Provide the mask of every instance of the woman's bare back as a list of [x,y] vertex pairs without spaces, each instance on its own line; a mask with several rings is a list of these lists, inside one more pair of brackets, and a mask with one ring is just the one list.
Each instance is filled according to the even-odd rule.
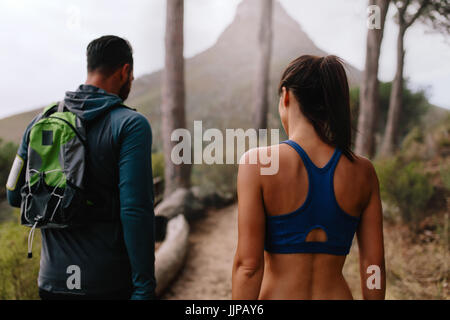
[[[287,254],[271,253],[264,251],[264,274],[259,297],[261,299],[352,299],[352,295],[342,274],[342,270],[346,256],[317,253],[293,253]],[[308,174],[304,164],[298,154],[285,143],[271,148],[279,148],[279,170],[277,174],[272,176],[261,176],[261,182],[265,213],[269,216],[283,215],[292,212],[300,207],[306,200],[309,187]],[[342,155],[335,170],[334,181],[334,187],[336,199],[340,207],[351,216],[359,217],[370,196],[371,177],[366,159],[357,157],[353,162]],[[335,149],[325,144],[310,146],[303,144],[304,149],[314,164],[318,167],[324,167],[332,156]],[[327,240],[326,233],[320,229],[314,229],[306,236],[306,241],[323,242]]]

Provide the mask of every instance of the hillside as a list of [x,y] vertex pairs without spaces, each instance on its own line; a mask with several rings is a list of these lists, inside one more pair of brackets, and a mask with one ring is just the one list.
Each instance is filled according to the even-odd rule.
[[[255,68],[254,53],[257,46],[257,35],[258,17],[256,7],[258,0],[245,0],[238,6],[234,20],[224,31],[212,47],[193,57],[186,60],[187,114],[188,125],[192,126],[193,120],[204,120],[204,127],[230,128],[249,127],[251,107],[252,83]],[[270,89],[271,107],[269,118],[269,124],[273,127],[278,127],[277,112],[277,96],[276,89],[283,70],[291,60],[303,54],[325,55],[327,53],[317,47],[294,19],[290,17],[283,7],[276,0],[274,11],[274,34]],[[134,107],[147,116],[153,127],[155,146],[158,150],[161,142],[160,135],[160,112],[161,70],[136,79],[127,104]],[[6,140],[18,142],[25,127],[39,110],[23,113],[0,120],[0,136]],[[352,84],[360,83],[361,72],[352,66],[348,66],[349,77]]]
[[11,141],[19,143],[22,137],[24,131],[26,127],[38,113],[42,109],[34,110],[7,117],[8,118],[0,119],[0,138],[6,141]]

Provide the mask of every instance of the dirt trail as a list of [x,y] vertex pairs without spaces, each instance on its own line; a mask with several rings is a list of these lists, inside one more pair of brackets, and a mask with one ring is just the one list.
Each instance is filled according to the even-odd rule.
[[211,299],[220,300],[227,299],[231,299],[231,270],[237,242],[237,205],[233,205],[220,210],[213,210],[208,212],[205,218],[192,224],[189,239],[189,250],[185,267],[171,286],[164,295],[162,299],[190,299],[194,300]]

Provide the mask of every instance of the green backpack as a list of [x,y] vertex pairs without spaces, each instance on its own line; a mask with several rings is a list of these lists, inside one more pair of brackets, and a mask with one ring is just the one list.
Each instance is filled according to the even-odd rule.
[[28,255],[31,259],[31,250],[35,228],[66,228],[80,224],[87,210],[88,202],[85,195],[85,173],[87,148],[86,131],[80,118],[65,108],[63,101],[58,104],[53,104],[45,108],[42,114],[32,126],[29,132],[29,138],[27,162],[25,177],[25,183],[21,190],[21,223],[31,228],[28,241]]

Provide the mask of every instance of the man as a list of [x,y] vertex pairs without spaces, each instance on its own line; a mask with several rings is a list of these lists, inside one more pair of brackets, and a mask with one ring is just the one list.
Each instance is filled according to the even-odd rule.
[[[154,261],[154,239],[153,182],[151,164],[151,151],[152,137],[151,128],[145,117],[123,105],[123,101],[128,97],[133,79],[133,64],[132,49],[128,41],[116,36],[104,36],[91,42],[87,48],[87,60],[88,74],[87,81],[74,92],[67,92],[64,101],[66,108],[82,119],[87,129],[88,154],[86,161],[87,194],[93,206],[89,213],[93,215],[103,210],[110,210],[112,220],[91,222],[81,227],[62,229],[42,229],[42,245],[40,267],[38,282],[40,298],[48,299],[153,299],[155,290]],[[8,200],[12,206],[20,206],[21,201],[20,190],[25,182],[25,169],[14,165],[9,180],[18,181],[8,192]],[[17,154],[26,163],[27,157],[28,133],[36,118],[27,128]]]

